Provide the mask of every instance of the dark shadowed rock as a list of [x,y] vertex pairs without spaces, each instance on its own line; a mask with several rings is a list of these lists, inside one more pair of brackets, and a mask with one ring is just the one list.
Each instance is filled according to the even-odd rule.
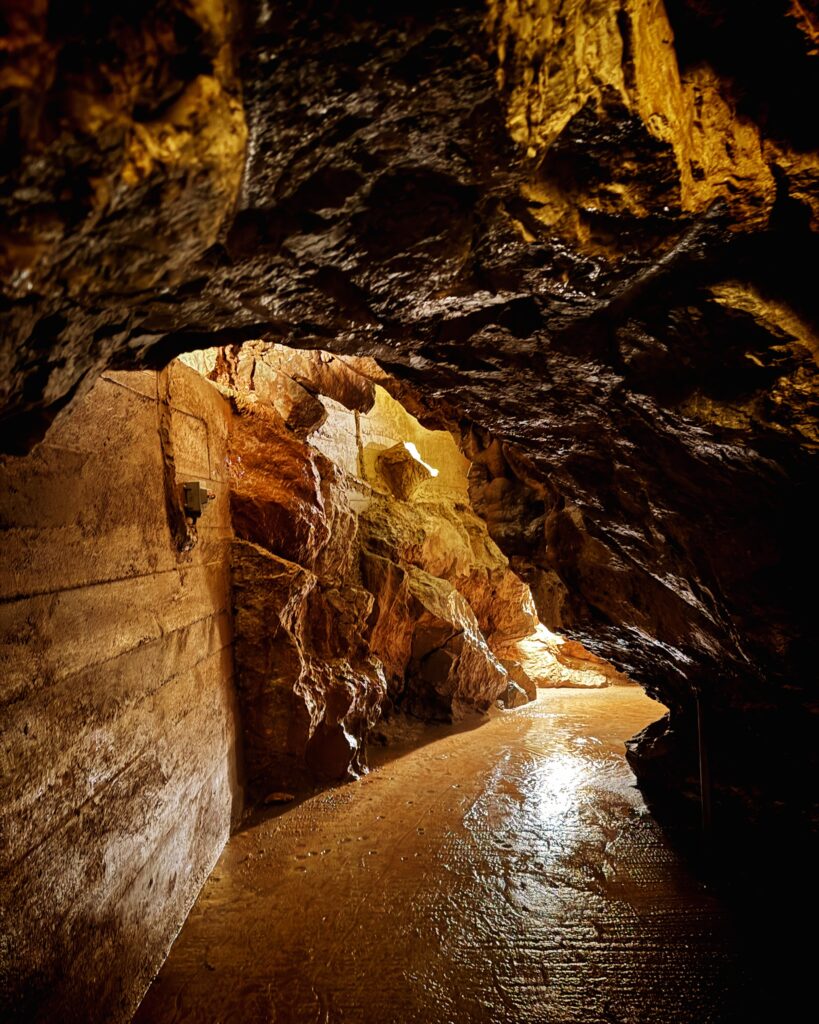
[[[804,797],[753,758],[765,746],[773,763],[793,762],[797,779],[813,776],[816,639],[813,618],[798,585],[816,574],[813,492],[817,446],[816,289],[819,133],[806,101],[818,91],[814,16],[805,4],[567,2],[560,13],[497,1],[454,6],[317,2],[243,5],[241,46],[230,48],[235,23],[226,7],[168,1],[120,11],[90,2],[82,19],[48,18],[45,5],[10,6],[1,172],[5,447],[23,448],[106,366],[160,365],[182,350],[261,339],[377,360],[428,421],[456,425],[472,461],[472,504],[532,591],[542,619],[632,676],[671,708],[664,744],[638,744],[631,757],[640,776],[679,789],[695,767],[693,691],[700,691],[719,750],[713,773],[717,795],[751,813],[780,812],[786,798]],[[299,523],[298,546],[322,550],[321,524],[313,540],[308,516]],[[315,364],[295,381],[307,391],[324,388]],[[277,530],[272,495],[264,530]]]

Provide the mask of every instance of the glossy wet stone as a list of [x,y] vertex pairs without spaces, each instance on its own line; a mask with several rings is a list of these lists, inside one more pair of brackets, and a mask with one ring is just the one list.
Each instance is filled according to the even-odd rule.
[[[86,0],[82,19],[55,15],[46,1],[4,3],[4,101],[0,109],[0,322],[5,343],[0,369],[0,449],[28,451],[62,409],[83,398],[104,369],[157,368],[192,348],[275,341],[378,361],[377,377],[430,425],[459,427],[472,467],[471,500],[492,536],[532,587],[540,619],[628,673],[671,708],[669,727],[638,746],[632,763],[642,779],[671,798],[691,790],[697,769],[694,689],[700,690],[721,738],[711,762],[715,806],[731,804],[738,819],[802,825],[816,814],[815,794],[775,768],[800,756],[795,774],[815,778],[816,618],[801,592],[815,573],[815,454],[819,442],[815,266],[819,260],[819,132],[809,99],[819,92],[816,5],[800,0],[721,4],[708,0],[562,0],[561,5],[475,0],[454,4],[185,0],[123,5]],[[325,363],[309,396],[290,386],[278,406],[301,435],[321,417],[314,395],[362,394],[352,371],[339,389]],[[763,765],[755,752],[776,747]]]
[[623,757],[623,740],[658,715],[660,708],[635,687],[593,691],[544,691],[535,705],[495,715],[475,728],[423,727],[424,745],[387,748],[385,761],[363,780],[263,814],[231,840],[136,1017],[138,1024],[180,1022],[474,1022],[566,1024],[692,1024],[728,1020],[743,978],[730,916],[717,897],[685,867],[647,811]]

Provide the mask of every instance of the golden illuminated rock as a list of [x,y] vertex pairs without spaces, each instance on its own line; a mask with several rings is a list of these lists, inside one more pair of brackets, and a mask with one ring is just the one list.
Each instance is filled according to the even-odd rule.
[[234,402],[228,464],[232,521],[239,539],[233,547],[233,597],[236,622],[236,663],[249,775],[254,794],[315,779],[340,778],[364,771],[368,735],[384,710],[399,710],[422,717],[446,720],[489,708],[501,697],[510,708],[535,697],[535,685],[517,660],[498,661],[495,651],[533,632],[537,621],[529,588],[518,578],[467,500],[467,461],[448,432],[426,430],[382,389],[359,376],[346,362],[253,342],[246,349],[220,349],[184,358]]
[[430,469],[421,459],[412,443],[401,442],[379,453],[376,464],[380,474],[395,497],[401,500],[409,500],[423,482],[432,478],[433,474]]
[[819,55],[819,14],[814,3],[809,0],[790,0],[790,16],[793,17],[805,38],[806,52],[813,57]]
[[662,0],[612,0],[592,5],[574,0],[527,0],[523,3],[490,0],[487,27],[499,55],[498,82],[507,99],[508,130],[532,163],[532,173],[522,190],[532,216],[545,226],[571,235],[584,245],[602,245],[602,220],[623,215],[642,219],[665,214],[702,212],[718,199],[732,207],[739,231],[765,224],[775,197],[775,181],[763,154],[758,127],[738,115],[715,72],[703,65],[679,72],[673,33]]
[[798,150],[773,140],[766,140],[766,155],[772,167],[779,171],[787,183],[788,193],[793,199],[802,204],[810,211],[810,225],[813,231],[819,231],[819,153],[815,150],[806,151]]
[[506,657],[515,659],[525,674],[539,687],[578,687],[599,688],[611,685],[630,685],[630,680],[612,666],[585,649],[581,644],[556,635],[541,625],[530,635],[504,647]]
[[[519,661],[498,654],[498,659],[509,677],[509,689],[508,694],[504,701],[507,707],[512,706],[519,706],[519,704],[537,699],[537,685]],[[525,699],[521,701],[521,693]]]
[[506,690],[509,679],[506,671],[490,650],[468,603],[449,582],[414,567],[404,568],[396,563],[364,550],[361,569],[366,586],[376,597],[372,624],[371,649],[387,669],[389,691],[394,704],[418,716],[445,719],[459,716],[469,710],[487,710]]
[[255,544],[238,540],[234,545],[232,558],[238,682],[250,786],[260,796],[273,786],[304,782],[307,771],[324,780],[354,776],[364,770],[366,734],[379,718],[386,687],[381,664],[370,655],[364,635],[373,597],[364,589],[348,585],[334,586],[300,566],[279,558]]

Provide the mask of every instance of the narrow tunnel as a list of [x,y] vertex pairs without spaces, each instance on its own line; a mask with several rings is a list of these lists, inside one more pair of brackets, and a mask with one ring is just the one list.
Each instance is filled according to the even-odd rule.
[[819,312],[813,278],[819,247],[819,144],[806,100],[819,86],[819,16],[813,3],[604,0],[600,4],[466,0],[451,5],[180,0],[117,5],[97,0],[0,0],[0,708],[0,1018],[15,1022],[270,1022],[584,1024],[725,1024],[796,1017],[810,992],[811,877],[816,853],[815,523]]

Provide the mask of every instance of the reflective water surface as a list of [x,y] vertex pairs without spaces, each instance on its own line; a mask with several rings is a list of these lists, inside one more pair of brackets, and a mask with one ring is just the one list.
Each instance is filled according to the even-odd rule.
[[537,705],[494,715],[477,728],[430,727],[421,746],[389,749],[369,777],[262,816],[231,840],[136,1017],[140,1023],[191,1022],[230,1024],[305,1022],[569,1024],[700,1024],[728,1020],[739,979],[730,917],[710,890],[687,870],[649,815],[623,757],[623,741],[663,711],[634,687],[596,691],[542,691]]

